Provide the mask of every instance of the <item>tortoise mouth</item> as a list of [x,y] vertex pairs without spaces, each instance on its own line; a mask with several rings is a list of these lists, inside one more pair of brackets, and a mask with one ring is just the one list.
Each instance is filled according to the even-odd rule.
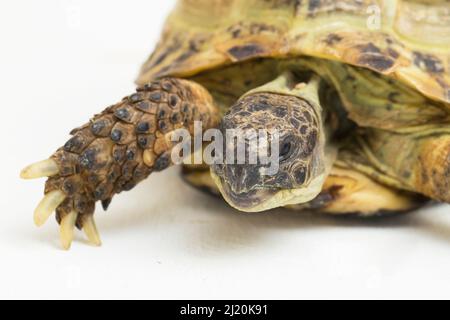
[[263,189],[253,190],[246,192],[241,192],[239,193],[234,191],[226,184],[222,184],[221,188],[223,196],[228,203],[233,207],[241,211],[248,212],[262,211],[266,208],[260,208],[276,194],[281,190],[275,189]]
[[223,179],[215,174],[211,170],[211,175],[226,202],[234,208],[240,211],[252,213],[253,212],[261,212],[284,206],[306,203],[317,197],[321,191],[327,174],[320,175],[311,181],[309,185],[294,189],[272,188],[254,189],[250,191],[240,192],[233,191],[229,184],[225,183]]
[[266,210],[268,209],[261,209],[265,202],[266,202],[273,198],[280,190],[278,189],[255,189],[238,192],[233,189],[230,184],[226,183],[223,178],[215,173],[214,170],[211,170],[210,174],[223,197],[225,201],[229,203],[232,207],[240,211],[247,212],[257,212]]

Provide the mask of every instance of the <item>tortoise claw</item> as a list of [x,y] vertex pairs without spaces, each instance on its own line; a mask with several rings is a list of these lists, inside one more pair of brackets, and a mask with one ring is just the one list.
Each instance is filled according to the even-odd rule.
[[35,179],[46,177],[51,177],[56,175],[59,173],[59,169],[58,165],[55,161],[51,159],[46,159],[48,160],[41,161],[33,164],[23,169],[20,175],[21,178],[26,180]]
[[77,212],[73,211],[69,213],[69,214],[62,218],[60,228],[60,236],[61,244],[64,250],[69,250],[71,246],[72,242],[74,238],[74,231],[78,215]]
[[[44,225],[48,219],[54,212],[59,210],[63,207],[66,200],[69,200],[68,196],[61,190],[55,190],[46,194],[37,207],[34,214],[34,221],[36,226],[40,227]],[[74,238],[74,232],[79,215],[80,214],[73,210],[60,219],[60,239],[63,250],[69,250]],[[82,221],[80,225],[87,237],[90,243],[95,246],[101,246],[101,241],[94,219],[93,215],[87,215]]]
[[63,192],[59,190],[55,190],[47,194],[42,200],[39,204],[35,211],[34,216],[34,220],[35,224],[39,227],[45,224],[45,223],[53,212],[66,200],[66,196]]
[[87,237],[90,243],[95,246],[101,246],[101,241],[95,222],[94,217],[91,215],[87,217],[85,221],[84,220],[83,230]]

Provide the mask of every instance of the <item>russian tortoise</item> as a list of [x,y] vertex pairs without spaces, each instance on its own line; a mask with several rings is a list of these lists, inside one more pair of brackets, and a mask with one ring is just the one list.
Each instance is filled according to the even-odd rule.
[[136,92],[92,118],[90,122],[72,132],[72,138],[49,159],[23,169],[22,178],[50,177],[45,185],[45,196],[35,212],[35,224],[42,225],[55,210],[64,249],[70,247],[75,226],[84,230],[91,243],[99,245],[100,240],[93,218],[95,203],[100,200],[106,210],[114,195],[131,189],[154,172],[162,171],[173,163],[171,152],[174,145],[168,138],[176,129],[185,128],[193,135],[195,121],[201,121],[204,129],[275,129],[280,132],[279,169],[275,175],[262,175],[261,164],[238,163],[186,166],[183,171],[185,180],[196,186],[221,195],[232,206],[244,212],[262,211],[277,207],[314,210],[332,214],[356,213],[367,216],[383,212],[395,212],[415,209],[429,199],[450,203],[450,2],[443,0],[332,0],[180,0],[167,21],[160,43],[143,67],[137,82],[139,86]]

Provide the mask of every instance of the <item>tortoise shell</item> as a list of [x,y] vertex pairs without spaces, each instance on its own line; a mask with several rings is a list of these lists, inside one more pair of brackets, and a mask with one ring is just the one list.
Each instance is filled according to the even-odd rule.
[[159,45],[142,68],[137,84],[141,84],[166,76],[188,77],[223,66],[258,58],[269,58],[285,59],[302,56],[309,56],[333,60],[348,64],[367,68],[384,75],[399,80],[432,99],[450,103],[450,2],[444,0],[257,0],[180,0],[168,19]]

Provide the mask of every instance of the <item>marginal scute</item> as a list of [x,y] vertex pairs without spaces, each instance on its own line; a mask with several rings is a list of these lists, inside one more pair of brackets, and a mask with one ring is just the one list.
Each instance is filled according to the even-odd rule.
[[343,40],[343,38],[342,37],[335,33],[330,33],[330,34],[326,36],[326,37],[323,41],[329,46],[333,46]]
[[237,46],[233,47],[228,50],[228,52],[231,56],[233,61],[243,61],[245,60],[262,56],[266,53],[266,49],[261,46],[262,45],[256,44],[244,44],[246,45]]
[[392,68],[394,64],[394,60],[390,58],[384,56],[380,54],[362,54],[358,61],[360,65],[367,67],[373,70],[375,70],[379,72],[385,72],[391,68]]
[[307,0],[307,16],[311,19],[319,17],[317,16],[322,16],[342,13],[355,16],[361,16],[368,15],[369,8],[374,5],[379,6],[379,1],[375,0]]
[[420,52],[413,52],[414,60],[414,64],[417,66],[421,69],[427,72],[432,74],[436,74],[443,73],[445,70],[442,61],[437,57],[431,54],[424,54]]

